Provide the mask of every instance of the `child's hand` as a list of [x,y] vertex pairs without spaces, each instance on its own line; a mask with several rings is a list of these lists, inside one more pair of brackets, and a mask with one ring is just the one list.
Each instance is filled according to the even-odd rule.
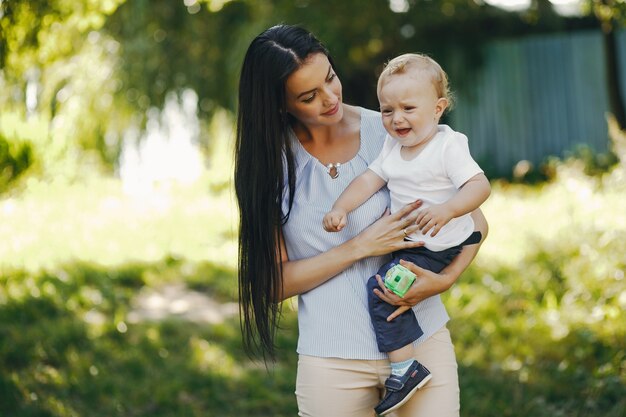
[[416,223],[424,235],[432,229],[431,237],[436,236],[440,229],[448,223],[454,216],[454,212],[443,204],[435,205],[419,210]]
[[342,230],[345,226],[347,222],[347,213],[343,210],[337,209],[333,209],[324,216],[323,222],[323,226],[326,231],[331,232],[338,232]]

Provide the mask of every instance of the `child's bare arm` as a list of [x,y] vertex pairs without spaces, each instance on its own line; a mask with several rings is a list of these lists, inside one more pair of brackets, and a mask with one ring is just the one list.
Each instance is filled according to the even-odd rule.
[[468,180],[458,191],[454,196],[444,203],[438,205],[434,205],[421,210],[416,221],[423,235],[432,230],[431,236],[435,236],[443,226],[453,218],[459,217],[475,210],[489,197],[491,190],[489,182],[485,175],[481,173],[476,175]]
[[355,178],[342,193],[335,202],[330,212],[324,217],[323,224],[325,231],[333,232],[342,230],[346,223],[347,219],[347,214],[358,207],[366,201],[377,191],[385,185],[385,181],[372,171],[367,169],[364,173]]
[[371,170],[367,169],[366,171],[354,179],[342,193],[333,205],[333,209],[341,209],[347,212],[350,212],[360,206],[372,196],[376,192],[386,184],[384,180]]

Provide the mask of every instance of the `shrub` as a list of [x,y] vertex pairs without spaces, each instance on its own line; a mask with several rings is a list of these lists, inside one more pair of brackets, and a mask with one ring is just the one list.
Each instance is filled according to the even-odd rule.
[[34,156],[32,144],[30,142],[17,139],[9,139],[0,132],[0,191],[4,191],[8,186],[29,168],[30,168],[34,161]]

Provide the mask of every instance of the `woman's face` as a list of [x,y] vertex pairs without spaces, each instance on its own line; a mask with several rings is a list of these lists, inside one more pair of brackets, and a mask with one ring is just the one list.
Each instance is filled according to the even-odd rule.
[[333,125],[343,118],[342,96],[342,86],[331,65],[326,55],[322,53],[316,53],[309,56],[301,67],[289,76],[285,84],[286,100],[286,108],[289,113],[305,125]]

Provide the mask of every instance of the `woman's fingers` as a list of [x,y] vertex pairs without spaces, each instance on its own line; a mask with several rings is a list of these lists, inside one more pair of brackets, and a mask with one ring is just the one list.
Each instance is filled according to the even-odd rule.
[[402,298],[399,297],[387,288],[384,284],[384,282],[380,275],[375,275],[378,282],[380,288],[381,289],[377,288],[372,291],[382,300],[389,304],[396,305],[407,305]]
[[425,270],[411,262],[400,259],[400,264],[405,267],[418,276],[423,275]]
[[412,222],[414,222],[415,216],[416,214],[413,213],[417,208],[421,206],[422,202],[419,200],[408,204],[403,207],[392,215],[393,220],[401,220],[407,218],[413,217]]
[[403,242],[404,246],[404,249],[414,248],[421,247],[425,245],[425,242],[423,241],[419,241],[407,240]]
[[376,278],[378,282],[379,286],[379,288],[375,288],[373,291],[376,295],[384,301],[390,304],[393,304],[391,296],[392,295],[391,291],[388,290],[384,284],[384,282],[380,275],[376,275]]
[[385,285],[384,286],[384,282],[382,278],[378,273],[376,276],[380,289],[384,292],[389,292],[389,291]]
[[405,230],[407,235],[410,235],[418,231],[419,229],[419,227],[417,225],[413,224],[412,225],[405,228],[404,230]]
[[400,306],[390,315],[387,318],[387,322],[389,322],[391,321],[411,308],[410,306]]
[[380,288],[380,290],[376,289],[374,291],[376,294],[377,290],[380,294],[379,297],[380,298],[391,304],[394,304],[393,300],[394,294],[386,287],[383,280],[381,276],[377,274],[376,277],[377,280]]
[[[415,225],[418,214],[417,208],[419,208],[422,204],[422,200],[416,200],[415,202],[407,204],[395,213],[389,215],[389,220],[396,223],[397,230],[401,231],[404,237],[405,237],[413,233],[418,229]],[[388,214],[389,210],[387,209],[382,217]]]
[[394,305],[398,305],[397,302],[398,301],[392,300],[393,299],[389,296],[387,296],[387,294],[383,292],[378,289],[374,289],[373,291],[375,295],[379,297],[382,300],[389,304]]

